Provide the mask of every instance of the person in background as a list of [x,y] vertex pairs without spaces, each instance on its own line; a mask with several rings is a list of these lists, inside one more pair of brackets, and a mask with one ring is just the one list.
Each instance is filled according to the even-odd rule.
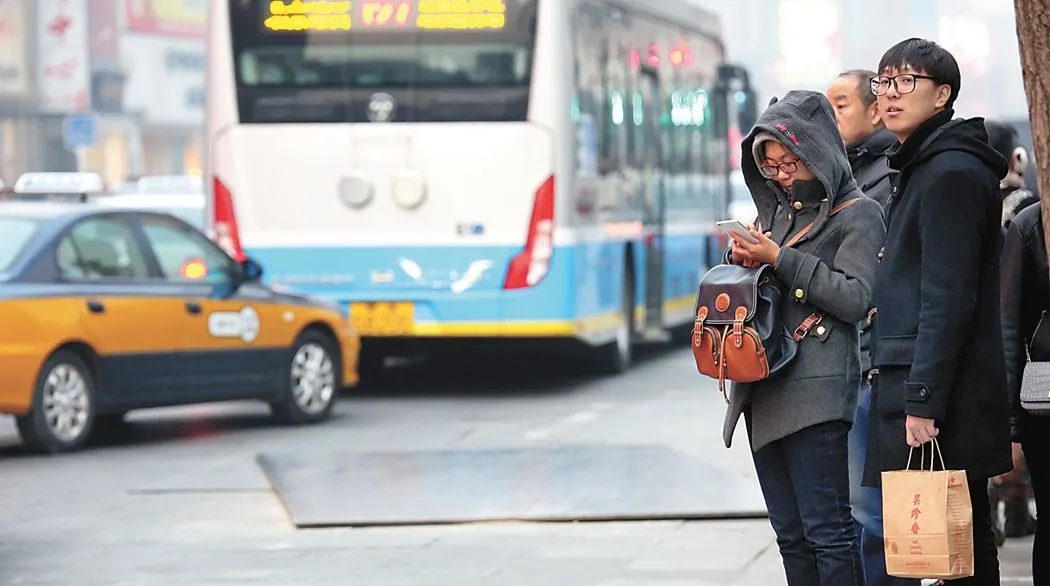
[[1024,173],[1029,163],[1028,153],[1020,143],[1017,131],[1013,126],[995,121],[986,121],[985,126],[988,133],[990,145],[998,151],[1009,162],[1009,169],[1006,175],[1000,182],[1000,191],[1003,202],[1002,224],[1004,236],[1007,224],[1023,209],[1039,201],[1038,196],[1025,187]]
[[[1001,545],[1007,537],[1022,537],[1035,533],[1036,521],[1029,509],[1029,503],[1032,498],[1032,489],[1020,444],[1014,443],[1014,471],[992,478],[989,484],[989,496],[997,542]],[[995,121],[986,120],[985,124],[991,146],[1009,161],[1009,172],[1000,182],[1003,210],[1001,219],[1004,242],[1011,222],[1020,211],[1031,205],[1038,203],[1038,197],[1024,186],[1024,173],[1029,161],[1028,154],[1020,143],[1017,131],[1013,126]],[[1004,270],[1009,259],[1003,257],[1002,262]],[[1008,295],[1008,291],[1002,290],[1001,295]]]
[[[1022,376],[1027,361],[1050,361],[1050,320],[1047,316],[1050,305],[1050,280],[1041,215],[1041,204],[1037,203],[1021,211],[1008,225],[1002,256],[1001,300],[1002,328],[1007,370],[1007,386],[1012,402],[1011,434],[1014,445],[1015,465],[1019,468],[1027,464],[1038,512],[1044,517],[1050,512],[1050,422],[1044,417],[1027,413],[1019,403]],[[1050,586],[1050,537],[1046,523],[1040,523],[1037,515],[1032,558],[1032,576],[1034,586]]]
[[[862,194],[854,181],[832,106],[820,92],[794,90],[770,104],[743,141],[741,171],[758,211],[758,228],[751,227],[752,242],[734,234],[725,262],[769,264],[783,292],[777,315],[789,333],[815,313],[823,314],[819,326],[799,341],[796,359],[782,372],[756,383],[733,383],[722,432],[727,448],[743,414],[757,474],[790,586],[857,586],[863,583],[859,541],[849,502],[848,433],[855,413],[860,374],[858,326],[870,309],[877,250],[883,238],[884,226],[880,206]],[[796,235],[800,237],[793,246],[783,246]]]
[[865,469],[865,486],[881,486],[880,472],[906,469],[911,449],[933,451],[929,443],[936,439],[945,469],[966,470],[973,515],[974,576],[952,581],[956,584],[1000,585],[1000,570],[987,493],[988,479],[1011,470],[1010,413],[1000,311],[1000,234],[1002,206],[998,183],[1008,172],[1008,162],[990,146],[982,119],[952,119],[961,84],[960,68],[951,53],[932,41],[912,37],[893,46],[882,56],[872,86],[885,125],[901,143],[889,152],[890,167],[897,171],[886,208],[887,234],[876,275],[874,332],[872,338],[874,420]]
[[[844,72],[830,84],[826,94],[834,108],[839,129],[845,143],[847,155],[855,178],[864,194],[884,207],[891,193],[891,178],[894,172],[890,167],[885,153],[898,139],[884,127],[879,113],[877,99],[871,88],[871,79],[877,75],[873,71],[857,69]],[[862,486],[862,481],[870,420],[871,393],[868,377],[871,369],[870,350],[871,323],[866,318],[861,325],[860,344],[862,376],[853,426],[849,433],[849,462],[851,507],[858,526],[865,583],[869,586],[918,586],[919,581],[888,577],[886,569],[882,522],[882,495],[879,489]]]
[[847,154],[855,179],[863,193],[884,206],[890,195],[890,180],[893,172],[884,153],[897,142],[896,137],[886,129],[881,120],[876,97],[871,90],[870,81],[876,74],[871,70],[857,69],[844,72],[829,86],[826,94],[835,109],[837,123],[846,146]]

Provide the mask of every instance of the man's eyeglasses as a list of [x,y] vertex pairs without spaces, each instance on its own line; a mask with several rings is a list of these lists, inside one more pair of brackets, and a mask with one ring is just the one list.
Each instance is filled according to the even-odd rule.
[[768,178],[776,178],[781,171],[789,175],[794,173],[797,171],[799,159],[795,160],[773,165],[763,165],[759,167],[761,174]]
[[902,74],[891,77],[877,76],[870,79],[870,84],[872,93],[877,96],[883,96],[889,91],[891,84],[900,95],[908,94],[914,92],[918,79],[923,79],[936,80],[933,77],[924,75],[914,74]]

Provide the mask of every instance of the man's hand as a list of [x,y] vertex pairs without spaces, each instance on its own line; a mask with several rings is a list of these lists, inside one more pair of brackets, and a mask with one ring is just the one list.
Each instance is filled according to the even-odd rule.
[[933,419],[922,418],[917,416],[907,415],[905,424],[906,428],[906,443],[913,448],[918,448],[931,441],[938,435],[939,431],[936,427]]
[[1021,444],[1013,441],[1012,448],[1013,472],[1019,476],[1027,471],[1026,461]]
[[1023,479],[1026,468],[1026,463],[1022,448],[1020,443],[1012,442],[1012,451],[1013,469],[1009,472],[1002,474],[991,479],[994,485],[999,486],[1019,486],[1023,484]]

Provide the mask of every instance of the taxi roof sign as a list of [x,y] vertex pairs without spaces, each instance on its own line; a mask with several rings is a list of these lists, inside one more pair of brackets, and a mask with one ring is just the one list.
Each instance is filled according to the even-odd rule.
[[17,194],[64,195],[84,195],[101,193],[105,191],[104,181],[98,173],[64,172],[31,172],[21,175],[15,185],[13,191]]

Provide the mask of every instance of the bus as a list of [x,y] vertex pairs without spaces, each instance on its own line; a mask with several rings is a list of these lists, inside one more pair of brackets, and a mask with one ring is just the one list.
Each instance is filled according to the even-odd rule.
[[449,348],[456,341],[552,343],[568,341],[587,352],[604,372],[627,370],[636,344],[664,340],[690,326],[697,279],[720,254],[714,223],[727,216],[730,158],[738,149],[739,69],[728,65],[717,16],[686,0],[213,0],[209,29],[206,104],[206,218],[212,237],[234,257],[250,256],[266,267],[266,280],[340,303],[364,339],[362,360],[379,359],[409,347]]

